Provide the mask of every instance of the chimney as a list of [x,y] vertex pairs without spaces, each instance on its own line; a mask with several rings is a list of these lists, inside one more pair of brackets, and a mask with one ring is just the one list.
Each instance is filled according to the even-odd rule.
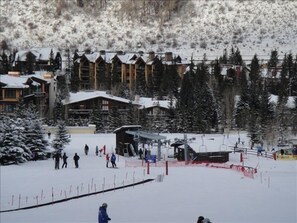
[[100,55],[105,55],[106,51],[105,53],[105,50],[100,50]]
[[155,57],[155,52],[154,51],[150,51],[149,54],[149,60],[153,60]]
[[8,71],[8,74],[9,76],[20,77],[20,72],[18,71]]
[[139,95],[135,95],[135,100],[134,98],[135,103],[139,104],[140,98],[140,96]]
[[165,52],[165,61],[172,61],[173,60],[173,56],[172,52]]

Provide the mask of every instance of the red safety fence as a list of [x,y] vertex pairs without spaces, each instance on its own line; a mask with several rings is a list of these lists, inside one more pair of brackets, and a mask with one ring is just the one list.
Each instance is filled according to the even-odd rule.
[[244,177],[254,178],[254,174],[258,173],[257,172],[257,169],[253,167],[238,165],[223,163],[218,163],[200,162],[196,162],[190,161],[186,162],[182,161],[158,161],[155,163],[149,163],[149,166],[145,161],[139,160],[126,160],[125,165],[127,167],[149,167],[147,168],[156,167],[164,167],[166,170],[166,176],[168,173],[168,168],[173,167],[190,167],[188,166],[195,167],[203,167],[214,168],[229,169],[237,171],[243,173]]

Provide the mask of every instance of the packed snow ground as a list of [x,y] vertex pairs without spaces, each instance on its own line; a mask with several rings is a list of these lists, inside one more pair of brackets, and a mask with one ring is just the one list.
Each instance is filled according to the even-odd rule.
[[[72,135],[72,140],[65,150],[68,156],[68,168],[56,170],[52,159],[9,166],[1,166],[1,211],[11,209],[44,203],[73,196],[129,184],[146,179],[160,179],[159,175],[164,175],[163,182],[154,181],[136,186],[72,200],[65,202],[33,209],[0,213],[0,223],[32,223],[36,222],[55,223],[65,223],[69,222],[86,223],[97,222],[98,207],[104,202],[108,203],[108,212],[113,222],[124,223],[139,223],[196,222],[199,215],[210,218],[212,222],[219,223],[270,223],[274,222],[291,223],[297,222],[297,161],[274,160],[255,156],[246,156],[243,165],[257,167],[258,172],[253,179],[245,176],[240,172],[228,169],[219,169],[198,166],[174,167],[169,165],[169,173],[165,175],[165,167],[155,167],[152,163],[149,176],[146,167],[127,167],[127,163],[137,159],[120,157],[117,163],[119,169],[105,168],[105,157],[99,157],[95,155],[95,146],[106,146],[109,153],[113,151],[116,143],[114,134],[99,134],[85,135]],[[196,150],[218,151],[234,145],[238,138],[238,133],[228,135],[219,134],[209,135],[197,135],[189,134],[188,138],[196,137],[190,145]],[[80,157],[79,168],[75,170],[72,158],[76,151]],[[229,163],[240,164],[239,155],[231,153]],[[183,134],[163,134],[173,142],[174,137],[183,138]],[[88,156],[84,155],[84,144],[89,144],[90,151]],[[172,153],[172,149],[163,148],[162,153],[166,156]],[[240,136],[247,146],[248,140],[243,132]],[[156,152],[152,148],[152,153]]]

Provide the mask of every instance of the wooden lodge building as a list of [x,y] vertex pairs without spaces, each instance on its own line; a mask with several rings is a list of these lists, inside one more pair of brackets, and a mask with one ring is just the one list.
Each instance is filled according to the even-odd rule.
[[167,52],[165,54],[157,54],[154,52],[150,52],[146,54],[141,52],[137,53],[125,53],[121,51],[117,52],[111,52],[99,51],[101,52],[85,53],[81,55],[76,55],[75,65],[78,67],[79,90],[109,90],[111,85],[105,86],[109,79],[113,80],[118,78],[120,83],[126,83],[130,90],[132,90],[136,82],[140,78],[141,74],[144,78],[146,83],[148,84],[149,78],[153,76],[157,65],[161,63],[165,66],[169,66],[176,65],[178,74],[182,77],[187,67],[191,63],[188,61],[182,61],[180,56],[173,57],[172,52]]

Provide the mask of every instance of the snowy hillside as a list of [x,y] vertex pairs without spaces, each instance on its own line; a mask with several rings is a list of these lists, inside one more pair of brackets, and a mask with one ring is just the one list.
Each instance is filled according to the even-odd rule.
[[0,41],[5,40],[9,47],[25,48],[35,46],[57,46],[61,48],[104,50],[145,51],[153,50],[157,52],[174,51],[185,57],[189,57],[193,55],[194,59],[202,57],[205,52],[209,59],[222,55],[224,47],[230,49],[231,45],[238,46],[244,59],[251,59],[256,52],[260,57],[267,57],[273,49],[277,49],[280,55],[291,52],[295,55],[297,51],[297,25],[296,21],[297,15],[297,1],[283,0],[264,1],[256,0],[231,0],[227,1],[211,0],[197,0],[179,1],[182,6],[179,10],[174,10],[170,17],[158,16],[152,13],[148,16],[140,13],[147,9],[151,10],[150,5],[138,6],[139,10],[134,13],[123,7],[136,2],[129,0],[109,0],[100,2],[105,2],[103,7],[99,6],[98,0],[90,0],[86,7],[78,7],[75,0],[2,0],[0,18]]

